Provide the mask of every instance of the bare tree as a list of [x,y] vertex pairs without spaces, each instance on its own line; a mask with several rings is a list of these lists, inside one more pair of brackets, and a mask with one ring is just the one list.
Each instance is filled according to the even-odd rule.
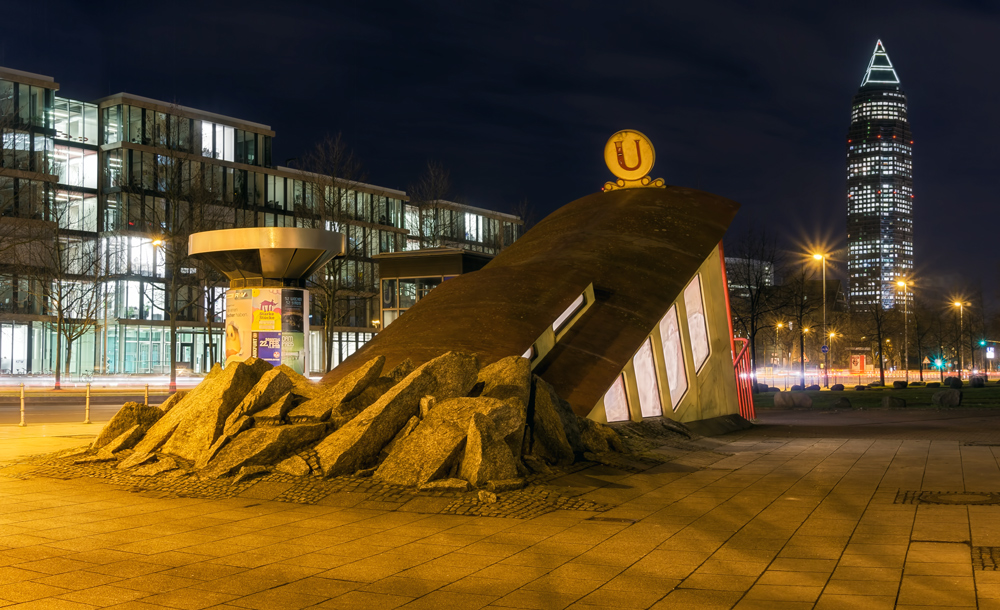
[[925,352],[931,345],[933,327],[936,320],[932,313],[923,300],[915,298],[913,301],[913,309],[910,313],[911,319],[911,335],[916,351],[917,360],[920,367],[919,374],[919,380],[923,382],[924,365],[923,360],[926,356]]
[[823,299],[817,297],[813,286],[816,282],[811,281],[808,276],[808,270],[804,266],[782,274],[786,279],[781,287],[782,297],[782,313],[793,322],[799,345],[800,373],[800,385],[805,388],[805,364],[806,337],[813,324],[813,318]]
[[305,177],[311,187],[302,195],[311,199],[296,205],[297,215],[301,209],[300,222],[320,228],[344,233],[347,239],[345,256],[335,258],[309,280],[309,287],[314,296],[314,304],[323,321],[324,353],[325,371],[332,368],[336,332],[339,327],[348,326],[350,321],[357,322],[364,309],[363,325],[368,326],[368,304],[378,293],[378,278],[373,256],[379,252],[378,226],[368,220],[377,217],[374,198],[360,190],[365,179],[362,164],[340,134],[328,136],[303,156],[302,164],[308,173]]
[[756,378],[757,366],[757,336],[760,331],[771,326],[768,322],[783,305],[782,297],[788,295],[774,290],[774,272],[782,260],[776,238],[763,226],[752,223],[740,237],[729,255],[730,263],[726,269],[730,291],[731,308],[735,327],[750,341],[751,367]]
[[872,340],[874,355],[877,359],[880,373],[880,384],[885,385],[885,367],[887,359],[894,353],[891,343],[886,344],[890,337],[895,334],[901,313],[894,308],[885,308],[881,299],[877,299],[864,309],[855,312],[866,331],[866,333]]
[[[207,266],[188,254],[189,237],[194,233],[242,224],[237,217],[237,208],[245,208],[246,185],[236,182],[223,189],[221,167],[191,159],[185,155],[143,153],[141,167],[131,166],[127,175],[120,176],[118,181],[124,197],[129,199],[129,222],[118,231],[119,236],[138,236],[149,240],[154,255],[144,274],[164,278],[163,284],[147,283],[144,298],[152,310],[160,311],[169,322],[170,354],[170,391],[176,390],[179,321],[196,321],[208,293],[222,284],[222,278]],[[171,151],[185,151],[166,133],[167,127],[157,125],[154,133],[158,147]],[[113,265],[113,271],[124,273],[124,265]],[[206,326],[211,337],[212,322],[210,318]]]
[[535,225],[537,221],[536,216],[536,211],[534,207],[527,198],[521,198],[519,201],[511,206],[510,213],[518,217],[523,221],[522,232],[526,232]]
[[428,161],[425,169],[416,183],[409,186],[410,204],[419,210],[415,219],[411,219],[407,226],[411,236],[416,235],[421,249],[438,245],[438,240],[453,236],[462,225],[457,214],[439,213],[444,210],[454,211],[440,205],[453,198],[450,171],[438,162]]

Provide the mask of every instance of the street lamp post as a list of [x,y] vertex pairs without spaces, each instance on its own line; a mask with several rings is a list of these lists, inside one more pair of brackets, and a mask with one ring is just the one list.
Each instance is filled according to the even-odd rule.
[[963,355],[964,351],[963,347],[964,327],[964,306],[970,306],[968,302],[955,301],[952,305],[960,308],[960,335],[958,344],[959,348],[959,367],[958,376],[961,380],[964,367],[964,359]]
[[805,381],[804,362],[804,339],[805,335],[810,329],[804,326],[800,326],[800,384],[802,389],[805,389],[806,385]]
[[[823,314],[823,333],[824,341],[827,337],[827,306],[826,301],[827,297],[826,290],[826,254],[813,254],[814,259],[821,261],[822,269]],[[829,387],[829,377],[828,373],[829,367],[829,350],[828,346],[822,346],[827,348],[824,354],[825,363],[824,364],[824,387]]]
[[779,340],[779,330],[784,327],[784,323],[778,322],[775,326],[775,351],[778,356],[778,362],[776,363],[778,367],[782,367],[782,357],[780,349]]
[[896,284],[902,288],[903,288],[904,312],[904,357],[905,379],[908,385],[909,364],[908,359],[908,297],[907,290],[908,284],[906,280],[900,280]]
[[[829,340],[828,353],[828,357],[830,356],[829,355],[832,350],[832,344],[833,340],[836,336],[836,332],[830,332],[828,335]],[[835,376],[835,383],[837,383],[837,379]]]

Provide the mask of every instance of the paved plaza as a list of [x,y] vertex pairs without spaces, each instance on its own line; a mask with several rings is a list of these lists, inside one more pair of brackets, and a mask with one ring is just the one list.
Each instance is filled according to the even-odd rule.
[[46,432],[0,426],[0,607],[49,609],[126,608],[386,609],[391,608],[837,608],[1000,607],[1000,518],[1000,412],[915,410],[851,412],[764,411],[756,428],[662,449],[663,462],[643,468],[596,465],[546,481],[531,493],[577,498],[576,509],[555,509],[530,518],[442,515],[442,508],[454,499],[420,495],[384,502],[361,490],[332,492],[311,504],[274,500],[284,488],[265,479],[242,487],[236,497],[200,498],[114,484],[98,478],[73,477],[34,468],[24,455],[82,444],[100,428],[50,426]]

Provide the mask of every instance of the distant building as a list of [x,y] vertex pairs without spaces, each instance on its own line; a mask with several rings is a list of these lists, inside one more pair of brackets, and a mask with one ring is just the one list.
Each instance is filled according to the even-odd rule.
[[[879,301],[885,309],[895,307],[901,296],[896,283],[900,277],[909,277],[913,269],[913,212],[912,137],[907,117],[907,101],[896,72],[882,44],[878,41],[861,86],[852,103],[851,122],[847,138],[848,262],[849,299],[853,308],[866,310]],[[906,298],[911,299],[913,293],[907,293]]]
[[761,289],[775,286],[775,278],[773,265],[769,262],[747,258],[735,257],[725,257],[725,263],[727,274],[727,282],[730,293],[736,296],[744,298],[749,297],[750,288]]
[[[329,313],[312,306],[308,371],[320,373],[337,364],[374,336],[381,313],[377,255],[418,248],[421,240],[494,254],[519,236],[522,223],[516,216],[445,202],[412,207],[405,192],[274,165],[271,151],[274,132],[266,125],[121,92],[91,103],[58,96],[59,84],[48,77],[0,67],[0,230],[20,226],[48,236],[45,250],[62,253],[67,262],[56,282],[43,261],[14,261],[6,245],[0,244],[0,374],[49,373],[71,352],[70,373],[164,374],[170,367],[170,313],[175,310],[179,333],[173,349],[180,368],[201,374],[225,357],[223,282],[192,266],[175,275],[164,261],[164,238],[176,221],[209,214],[222,227],[307,227],[340,231],[348,237],[348,256],[328,265],[322,277],[339,277],[336,304]],[[55,327],[60,309],[66,321],[84,329],[69,351],[64,340],[58,351]],[[59,307],[52,286],[61,285],[74,302]],[[165,288],[173,282],[180,285],[177,302],[170,303]],[[82,307],[83,296],[97,293],[100,303]],[[87,269],[81,262],[98,256],[102,262]],[[335,320],[328,338],[324,332],[324,320]]]
[[444,200],[435,200],[418,205],[408,202],[405,207],[405,225],[409,232],[406,250],[437,247],[457,248],[469,251],[495,255],[518,239],[523,232],[524,221],[518,216]]

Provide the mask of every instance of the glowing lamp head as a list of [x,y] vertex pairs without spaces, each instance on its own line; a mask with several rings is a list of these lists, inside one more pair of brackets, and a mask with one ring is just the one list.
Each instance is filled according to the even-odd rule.
[[818,253],[812,255],[815,260],[822,260],[825,258],[823,254],[818,254]]
[[906,282],[904,281],[898,281],[897,284],[900,287],[906,288]]
[[157,247],[162,246],[164,242],[163,241],[162,239],[156,239],[151,242],[151,246]]

